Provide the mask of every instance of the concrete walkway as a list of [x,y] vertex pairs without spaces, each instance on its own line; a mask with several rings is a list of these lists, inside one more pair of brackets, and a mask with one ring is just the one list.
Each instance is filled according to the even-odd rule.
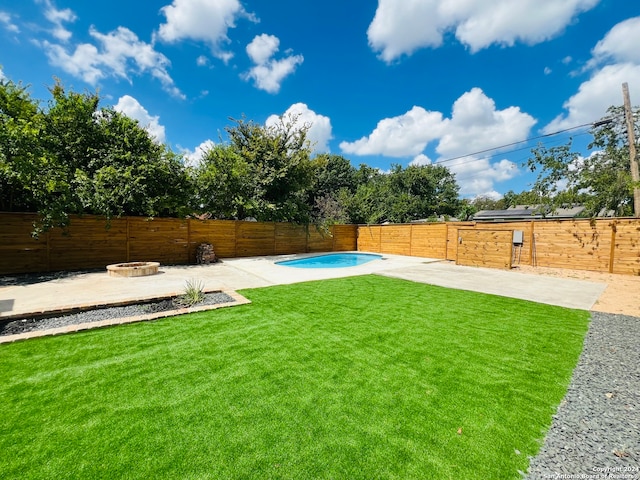
[[109,277],[106,272],[78,274],[38,283],[0,287],[0,318],[23,316],[45,312],[148,299],[179,294],[183,292],[187,280],[194,279],[203,283],[206,290],[235,290],[367,274],[378,274],[441,286],[494,294],[573,308],[589,310],[606,288],[606,284],[578,280],[553,278],[510,271],[458,266],[450,262],[421,258],[385,254],[382,258],[356,267],[324,269],[303,269],[276,265],[273,261],[303,257],[308,255],[293,255],[229,259],[217,264],[202,266],[161,266],[159,274],[145,277],[123,278]]
[[553,305],[578,309],[590,310],[594,304],[606,288],[607,284],[587,281],[559,278],[502,270],[460,266],[447,262],[416,265],[405,269],[379,272],[383,275],[446,287],[479,292],[515,298]]

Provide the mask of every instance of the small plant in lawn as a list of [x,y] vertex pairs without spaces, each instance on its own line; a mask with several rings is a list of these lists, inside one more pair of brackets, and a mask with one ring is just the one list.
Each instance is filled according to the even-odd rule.
[[192,306],[199,303],[203,301],[205,297],[204,289],[204,285],[202,281],[191,279],[186,282],[184,293],[176,298],[174,301],[175,304],[179,306],[186,307]]

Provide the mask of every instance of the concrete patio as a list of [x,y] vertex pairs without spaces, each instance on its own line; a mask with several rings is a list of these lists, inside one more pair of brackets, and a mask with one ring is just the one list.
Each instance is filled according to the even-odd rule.
[[589,310],[606,288],[606,284],[579,280],[555,278],[510,271],[458,266],[450,262],[432,259],[384,254],[382,258],[359,266],[342,268],[303,269],[277,265],[274,261],[304,257],[309,255],[292,255],[227,259],[216,264],[193,266],[161,266],[158,274],[151,276],[126,278],[110,277],[106,272],[80,273],[37,283],[0,286],[0,318],[23,316],[44,312],[149,299],[180,294],[188,280],[194,279],[202,282],[207,291],[221,290],[228,291],[359,275],[376,274],[429,284],[499,295],[566,307]]

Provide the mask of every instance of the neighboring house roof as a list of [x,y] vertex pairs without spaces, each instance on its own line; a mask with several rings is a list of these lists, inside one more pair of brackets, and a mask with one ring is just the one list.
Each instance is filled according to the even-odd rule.
[[540,211],[539,206],[535,205],[516,205],[504,210],[482,210],[473,215],[473,220],[478,221],[505,221],[528,220],[545,218],[552,219],[565,219],[574,218],[580,215],[586,208],[582,206],[573,206],[566,208],[557,208],[554,212],[543,215]]

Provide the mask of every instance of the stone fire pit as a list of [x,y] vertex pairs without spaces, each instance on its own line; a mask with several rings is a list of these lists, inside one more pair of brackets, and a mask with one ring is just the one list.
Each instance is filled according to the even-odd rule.
[[109,276],[122,277],[135,277],[153,275],[158,273],[159,262],[130,262],[126,263],[123,263],[108,265],[107,269]]

